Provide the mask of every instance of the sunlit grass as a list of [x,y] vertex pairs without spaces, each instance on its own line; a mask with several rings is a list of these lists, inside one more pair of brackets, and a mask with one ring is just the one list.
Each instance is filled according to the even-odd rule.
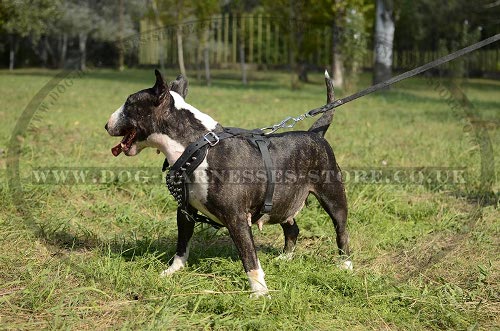
[[[355,270],[351,274],[338,269],[333,225],[313,198],[297,217],[301,233],[293,261],[276,260],[284,243],[280,226],[264,226],[262,233],[255,231],[259,255],[273,299],[269,300],[250,300],[244,270],[226,231],[197,226],[188,268],[167,279],[157,277],[160,271],[166,267],[176,248],[175,203],[160,179],[157,184],[125,183],[121,180],[103,185],[37,185],[30,179],[34,167],[152,167],[160,170],[163,159],[150,149],[135,158],[112,157],[110,149],[118,140],[108,136],[103,127],[108,117],[134,91],[153,85],[153,70],[130,70],[122,73],[106,70],[90,72],[64,91],[44,114],[39,112],[24,135],[15,138],[23,142],[20,160],[24,200],[12,203],[5,170],[8,159],[7,147],[14,125],[31,98],[55,73],[41,70],[23,70],[12,73],[0,71],[2,102],[0,117],[0,325],[7,329],[69,328],[73,329],[136,328],[163,329],[443,329],[492,329],[499,324],[498,204],[477,205],[476,193],[479,189],[481,161],[478,144],[465,128],[465,114],[450,109],[444,99],[422,78],[412,79],[387,92],[368,96],[339,108],[327,136],[343,169],[363,168],[445,167],[466,168],[467,183],[444,186],[360,184],[348,181],[349,227]],[[190,72],[190,87],[187,101],[217,119],[222,125],[249,128],[263,127],[324,104],[325,98],[322,73],[311,74],[311,82],[295,92],[289,89],[289,73],[252,72],[247,88],[240,85],[237,72],[215,71],[213,87],[207,87]],[[488,80],[470,80],[464,89],[482,119],[498,124],[500,82]],[[499,129],[487,130],[492,145],[498,179]],[[371,77],[363,75],[359,88],[368,86]],[[25,225],[36,222],[41,230],[34,232]],[[308,129],[313,120],[299,124],[298,129]],[[178,73],[167,69],[166,78],[173,79]],[[497,179],[491,190],[498,192]],[[17,209],[22,204],[25,214]],[[348,93],[337,91],[340,97]]]

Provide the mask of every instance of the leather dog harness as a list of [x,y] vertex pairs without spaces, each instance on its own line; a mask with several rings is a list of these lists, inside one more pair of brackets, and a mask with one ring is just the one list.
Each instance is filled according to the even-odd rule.
[[[190,182],[190,177],[196,169],[203,161],[208,153],[208,149],[215,146],[222,140],[234,137],[243,137],[250,143],[259,149],[266,169],[267,180],[267,184],[264,204],[260,210],[261,215],[270,213],[273,205],[272,201],[275,185],[275,175],[273,171],[273,162],[269,150],[269,137],[264,134],[260,129],[248,130],[237,128],[224,128],[221,132],[217,132],[210,131],[194,142],[189,145],[175,163],[170,168],[166,178],[167,187],[178,203],[179,208],[194,219],[194,221],[209,224],[216,228],[220,228],[221,224],[217,223],[202,215],[192,215],[186,211],[189,203],[189,191],[187,186]],[[166,158],[163,165],[162,171],[166,171],[169,165]]]

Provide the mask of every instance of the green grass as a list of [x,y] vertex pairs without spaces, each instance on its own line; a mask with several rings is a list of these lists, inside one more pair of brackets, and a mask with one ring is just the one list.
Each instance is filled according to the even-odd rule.
[[[33,167],[157,167],[159,172],[163,159],[150,149],[135,158],[113,158],[109,150],[118,140],[107,135],[103,127],[109,116],[131,93],[153,84],[153,70],[95,71],[73,82],[44,113],[38,112],[26,132],[14,138],[21,142],[20,167],[23,200],[13,200],[7,182],[8,143],[15,125],[31,98],[56,74],[45,70],[20,70],[13,73],[0,71],[1,110],[0,120],[0,329],[247,329],[251,330],[304,329],[309,330],[364,329],[494,329],[500,326],[498,184],[500,82],[488,80],[468,80],[464,91],[476,108],[477,115],[497,126],[487,131],[495,155],[490,199],[480,202],[481,153],[472,133],[463,129],[467,121],[463,112],[451,110],[445,101],[422,77],[403,82],[389,92],[370,95],[340,108],[327,135],[342,168],[365,167],[465,167],[468,183],[453,185],[371,185],[348,182],[349,226],[355,271],[339,271],[332,223],[313,198],[297,217],[301,231],[296,252],[291,262],[278,259],[283,242],[280,226],[267,226],[254,233],[272,299],[249,299],[246,276],[226,231],[197,226],[188,267],[169,278],[158,278],[176,250],[175,202],[159,179],[156,185],[141,185],[118,181],[103,185],[34,185],[29,178]],[[266,126],[323,104],[325,97],[321,74],[311,75],[312,82],[295,91],[289,90],[288,73],[251,73],[249,87],[241,87],[236,72],[215,72],[213,86],[209,88],[192,78],[187,101],[226,125],[250,128]],[[360,87],[369,85],[369,75],[361,78]],[[313,120],[298,125],[298,129],[306,129]],[[166,76],[172,80],[177,72],[169,70]]]

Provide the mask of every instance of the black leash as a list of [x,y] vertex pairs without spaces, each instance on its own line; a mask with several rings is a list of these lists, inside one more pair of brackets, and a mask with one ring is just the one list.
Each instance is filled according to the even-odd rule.
[[500,40],[500,34],[497,34],[491,37],[447,55],[438,59],[428,63],[399,75],[388,80],[372,86],[366,89],[341,99],[336,100],[321,107],[308,111],[306,116],[314,116],[320,113],[323,113],[366,95],[387,87],[402,80],[412,77],[432,68],[448,62],[485,46]]

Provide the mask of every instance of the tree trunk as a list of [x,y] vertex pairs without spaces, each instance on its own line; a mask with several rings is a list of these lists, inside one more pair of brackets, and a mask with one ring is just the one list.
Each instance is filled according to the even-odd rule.
[[55,67],[57,61],[56,56],[52,47],[49,41],[49,40],[48,36],[44,36],[41,41],[42,43],[43,52],[42,52],[44,59],[44,64],[46,68],[48,65],[49,59],[50,57],[50,65],[51,67]]
[[183,39],[181,27],[182,26],[178,25],[176,30],[177,42],[178,60],[180,73],[185,77],[187,77],[185,68],[184,63],[183,44]]
[[[162,25],[158,9],[155,0],[154,0],[152,1],[151,2],[151,6],[154,13],[156,25],[157,25],[157,29],[162,27]],[[163,44],[162,40],[160,40],[159,45],[159,55],[158,53],[159,58],[160,70],[163,72],[165,68],[165,62],[164,55]]]
[[209,47],[208,43],[209,37],[210,30],[209,32],[208,26],[203,33],[203,57],[205,72],[205,77],[207,85],[207,86],[211,86],[211,76],[210,72],[209,53]]
[[202,63],[201,65],[202,58],[203,46],[200,44],[199,44],[196,50],[196,56],[195,60],[196,66],[196,76],[198,81],[201,81],[201,73],[202,67],[201,69]]
[[[39,41],[38,43],[40,51],[39,52],[36,52],[38,56],[42,63],[42,67],[45,68],[49,67],[48,66],[48,52],[47,45],[46,36],[42,36]],[[37,45],[35,45],[34,48],[37,48]]]
[[10,34],[9,38],[10,42],[9,59],[9,69],[11,72],[14,68],[15,62],[15,54],[17,46],[17,39],[14,35]]
[[60,53],[59,66],[60,68],[64,68],[65,66],[67,49],[67,45],[68,37],[67,33],[63,33],[61,37],[61,44]]
[[203,49],[203,53],[205,68],[205,77],[207,84],[207,86],[211,86],[211,77],[210,70],[209,55],[209,51],[208,47],[205,47],[204,51]]
[[295,1],[289,0],[289,36],[288,40],[289,54],[289,62],[291,78],[291,88],[296,89],[300,88],[300,83],[298,79],[300,74],[297,66],[296,55],[297,48],[296,45],[297,40],[296,39],[296,31],[295,26],[297,22],[295,20],[295,11],[293,6]]
[[245,62],[246,61],[245,56],[245,47],[244,36],[242,32],[242,31],[241,20],[238,26],[237,31],[238,46],[239,50],[240,63],[242,75],[242,83],[247,86],[247,70]]
[[246,62],[245,55],[245,49],[243,41],[239,40],[239,49],[240,61],[240,65],[242,73],[242,83],[245,85],[247,85],[247,70],[245,60]]
[[80,64],[79,69],[83,71],[86,70],[86,43],[88,35],[84,32],[80,32],[79,35],[79,42],[80,60]]
[[392,74],[393,41],[395,28],[393,16],[393,0],[376,0],[376,7],[374,51],[374,62],[373,85],[387,80],[391,78]]
[[123,72],[124,68],[124,45],[123,41],[124,35],[124,5],[123,0],[119,0],[119,35],[118,56],[118,70]]
[[337,13],[332,23],[331,30],[332,28],[332,66],[331,71],[333,74],[333,78],[334,84],[336,88],[343,88],[344,82],[344,70],[343,61],[340,44],[341,38],[341,33],[340,22],[342,14],[341,13]]

